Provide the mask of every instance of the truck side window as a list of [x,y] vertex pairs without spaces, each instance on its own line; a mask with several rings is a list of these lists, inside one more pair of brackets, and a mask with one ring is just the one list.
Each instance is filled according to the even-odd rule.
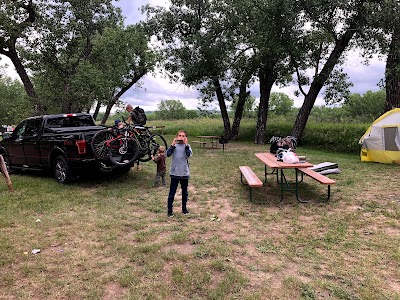
[[27,123],[28,122],[24,121],[15,128],[12,134],[13,137],[17,138],[19,136],[23,136],[25,133],[25,131]]
[[25,132],[24,136],[34,136],[38,134],[39,133],[39,129],[41,124],[41,119],[30,119],[32,120],[28,120],[28,121]]

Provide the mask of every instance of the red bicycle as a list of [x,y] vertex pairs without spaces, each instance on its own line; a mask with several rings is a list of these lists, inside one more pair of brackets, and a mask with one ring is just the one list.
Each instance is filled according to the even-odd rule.
[[143,162],[151,160],[151,156],[156,154],[160,146],[163,145],[167,150],[167,144],[163,136],[156,134],[151,134],[149,127],[143,126],[134,126],[126,124],[122,129],[120,129],[113,127],[100,131],[93,137],[91,144],[94,154],[100,159],[109,159],[115,165],[127,165],[137,160]]

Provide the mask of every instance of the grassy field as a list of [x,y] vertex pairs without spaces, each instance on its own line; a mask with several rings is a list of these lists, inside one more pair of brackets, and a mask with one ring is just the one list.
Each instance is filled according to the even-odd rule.
[[[152,188],[156,165],[152,162],[142,163],[142,171],[132,170],[126,175],[116,176],[106,173],[88,174],[72,185],[60,185],[49,175],[38,173],[18,173],[10,175],[16,192],[9,193],[3,179],[0,184],[0,299],[289,299],[400,299],[400,211],[399,166],[360,162],[358,155],[323,152],[299,147],[298,152],[314,164],[326,161],[337,162],[342,173],[330,176],[338,182],[332,188],[332,197],[328,203],[322,200],[327,188],[307,177],[301,186],[300,196],[311,201],[306,204],[297,203],[292,192],[285,193],[283,202],[279,203],[279,195],[276,183],[270,181],[267,186],[255,190],[253,202],[249,202],[248,188],[240,184],[238,165],[250,165],[261,178],[264,169],[253,153],[268,150],[268,145],[262,146],[249,143],[230,142],[224,153],[219,149],[202,149],[193,144],[194,156],[190,159],[192,176],[190,182],[188,207],[191,215],[180,215],[180,195],[176,200],[175,218],[169,219],[166,215],[166,201],[168,188]],[[32,249],[40,249],[41,253],[31,254]]]

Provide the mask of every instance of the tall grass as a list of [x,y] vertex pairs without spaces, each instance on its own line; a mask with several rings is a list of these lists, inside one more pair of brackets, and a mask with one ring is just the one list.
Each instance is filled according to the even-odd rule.
[[[359,140],[370,124],[355,124],[315,123],[309,122],[306,127],[303,135],[301,139],[301,145],[321,149],[333,151],[358,153],[360,150]],[[157,120],[149,122],[149,125],[165,125],[164,133],[169,134],[175,134],[178,130],[185,129],[191,136],[204,135],[224,135],[224,129],[222,119],[208,118],[197,118],[199,119],[173,120]],[[266,133],[266,138],[267,142],[273,136],[286,136],[291,134],[293,123],[288,122],[281,118],[276,118],[268,121]],[[254,140],[256,129],[256,122],[254,119],[244,118],[241,122],[238,140],[250,142]]]
[[[297,151],[313,163],[332,161],[338,163],[342,174],[332,175],[335,181],[330,202],[323,202],[327,188],[307,177],[300,187],[300,197],[309,200],[308,204],[297,203],[293,194],[287,191],[281,203],[278,184],[272,179],[263,187],[254,190],[253,202],[249,202],[249,189],[240,183],[238,165],[249,165],[261,179],[265,168],[255,157],[254,153],[266,150],[267,146],[243,142],[230,142],[224,152],[220,149],[203,149],[193,145],[194,156],[189,159],[191,172],[189,187],[189,216],[180,215],[180,192],[175,199],[175,218],[169,219],[166,214],[167,188],[152,188],[156,165],[151,162],[141,164],[142,170],[132,170],[127,174],[119,176],[106,172],[84,174],[77,183],[62,186],[46,174],[26,172],[10,174],[16,192],[10,194],[4,181],[0,183],[0,299],[311,299],[400,299],[399,285],[400,255],[400,192],[398,188],[399,166],[360,162],[358,154],[327,152],[301,147]],[[174,134],[180,127],[199,134],[191,124],[182,123],[173,129]],[[35,248],[42,249],[38,255],[30,252]],[[166,135],[168,142],[174,135]]]

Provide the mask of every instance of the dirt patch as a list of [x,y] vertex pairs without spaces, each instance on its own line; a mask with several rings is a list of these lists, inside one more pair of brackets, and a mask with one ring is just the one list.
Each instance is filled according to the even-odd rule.
[[234,212],[232,208],[230,203],[229,203],[228,199],[219,199],[221,206],[222,206],[220,210],[219,217],[223,220],[224,220],[230,217],[233,218],[235,218],[239,216],[239,214]]
[[119,283],[115,282],[110,282],[105,284],[103,300],[109,300],[122,299],[123,297],[126,293],[126,289],[123,288]]
[[186,255],[190,254],[195,251],[196,245],[190,244],[191,243],[186,243],[184,244],[180,244],[168,245],[160,249],[164,252],[175,251],[179,254]]

